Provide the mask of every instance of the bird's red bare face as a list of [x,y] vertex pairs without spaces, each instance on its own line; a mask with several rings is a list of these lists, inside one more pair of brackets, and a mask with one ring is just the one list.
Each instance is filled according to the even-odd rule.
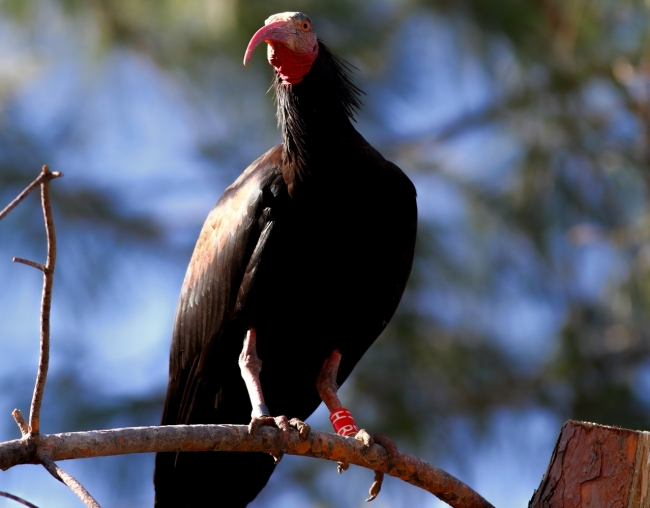
[[313,31],[310,19],[304,13],[294,12],[286,12],[271,16],[265,22],[265,26],[257,31],[249,43],[245,54],[244,65],[248,64],[255,48],[263,41],[268,43],[268,61],[276,70],[284,83],[293,85],[301,82],[304,76],[310,69],[318,54],[318,44],[316,36]]

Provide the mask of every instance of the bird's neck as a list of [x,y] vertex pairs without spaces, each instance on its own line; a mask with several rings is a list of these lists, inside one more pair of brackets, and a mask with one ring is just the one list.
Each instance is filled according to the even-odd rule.
[[351,121],[354,110],[360,106],[358,95],[360,91],[351,82],[342,63],[320,42],[319,55],[301,83],[294,85],[284,84],[278,81],[275,85],[278,108],[278,119],[283,133],[283,174],[291,192],[294,188],[317,177],[321,169],[325,170],[338,155],[357,140],[358,136]]

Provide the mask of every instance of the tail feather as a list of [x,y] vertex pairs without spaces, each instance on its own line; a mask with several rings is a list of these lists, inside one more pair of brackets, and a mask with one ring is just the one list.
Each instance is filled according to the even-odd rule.
[[266,485],[275,467],[273,459],[269,454],[234,452],[189,452],[180,454],[172,453],[159,453],[156,458],[156,468],[154,476],[156,491],[155,508],[184,508],[215,507],[242,508],[248,505]]

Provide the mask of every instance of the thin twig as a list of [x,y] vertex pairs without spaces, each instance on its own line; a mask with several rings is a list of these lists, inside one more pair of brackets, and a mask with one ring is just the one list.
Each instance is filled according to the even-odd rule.
[[15,501],[31,508],[38,508],[37,506],[17,496],[4,492],[0,491],[0,497],[4,497]]
[[[262,427],[255,436],[249,434],[247,425],[177,425],[171,426],[140,427],[108,430],[41,435],[41,446],[47,450],[51,458],[57,461],[63,460],[137,453],[199,451],[224,451],[282,453],[345,462],[394,476],[435,495],[454,508],[493,508],[491,504],[464,483],[446,472],[427,463],[416,457],[401,453],[391,458],[382,445],[374,444],[369,448],[355,439],[313,430],[306,439],[301,440],[298,431],[291,429],[287,446],[283,446],[282,432],[270,427]],[[35,448],[26,447],[24,439],[0,443],[0,469],[5,470],[19,464],[32,463],[37,460]]]
[[43,272],[45,272],[45,266],[39,263],[29,260],[17,257],[13,257],[12,261],[15,262],[27,265],[37,269]]
[[0,220],[4,217],[14,208],[31,192],[40,184],[41,192],[41,201],[46,231],[47,247],[47,255],[45,265],[21,258],[14,257],[13,261],[37,268],[43,272],[43,286],[40,317],[40,349],[38,370],[30,410],[29,425],[25,420],[21,412],[16,409],[12,414],[23,435],[22,445],[32,453],[35,449],[36,458],[52,476],[66,485],[90,508],[100,508],[99,504],[77,480],[57,466],[44,447],[40,434],[40,413],[49,365],[50,333],[50,315],[54,270],[56,259],[56,238],[51,206],[49,187],[50,180],[62,176],[59,172],[51,172],[47,166],[43,166],[41,174],[15,199],[0,213]]
[[45,450],[41,448],[38,453],[40,461],[48,472],[56,479],[60,481],[70,488],[85,505],[89,508],[101,508],[97,501],[93,498],[78,480],[63,470],[53,461]]
[[[50,332],[50,313],[53,281],[56,256],[56,238],[50,200],[49,185],[51,178],[44,178],[41,184],[41,200],[46,230],[47,244],[47,257],[43,272],[43,288],[41,306],[41,317],[40,322],[41,328],[39,365],[30,410],[29,429],[32,434],[37,436],[40,431],[40,413],[49,364]],[[43,166],[42,175],[53,175],[47,166]]]
[[43,170],[39,176],[22,192],[8,205],[0,212],[0,221],[29,194],[45,180],[49,180],[63,176],[63,174],[59,172],[50,172],[48,167],[43,165]]
[[12,411],[12,415],[18,426],[23,436],[29,433],[29,429],[28,425],[22,413],[19,409],[15,409]]

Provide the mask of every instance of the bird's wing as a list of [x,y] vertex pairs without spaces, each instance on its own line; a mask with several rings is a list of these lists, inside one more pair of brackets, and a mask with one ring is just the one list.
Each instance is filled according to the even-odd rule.
[[[194,406],[205,406],[196,401],[198,391],[205,392],[206,384],[217,393],[219,388],[218,356],[223,353],[222,340],[230,328],[243,326],[241,316],[245,301],[254,280],[261,252],[272,230],[273,223],[270,218],[272,204],[285,188],[279,168],[280,147],[278,145],[250,165],[244,173],[226,190],[209,215],[202,229],[185,276],[176,312],[171,345],[169,382],[162,424],[195,423]],[[245,328],[241,329],[240,343],[226,346],[241,348]],[[219,397],[214,392],[211,397]]]

